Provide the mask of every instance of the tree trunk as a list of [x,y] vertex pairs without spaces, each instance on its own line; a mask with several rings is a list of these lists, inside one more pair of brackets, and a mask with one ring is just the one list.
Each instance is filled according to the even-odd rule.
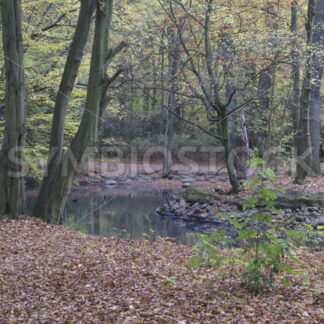
[[[262,114],[264,117],[270,111],[271,103],[271,98],[270,94],[271,94],[272,83],[273,73],[273,69],[268,69],[268,70],[261,72],[259,78],[259,103]],[[260,130],[257,142],[257,146],[259,153],[260,156],[263,156],[265,150],[266,144],[267,135],[266,128],[265,128],[261,130]],[[266,123],[266,118],[264,118],[264,122]]]
[[[247,165],[246,163],[249,158],[249,146],[245,120],[244,115],[237,116],[237,114],[233,114],[228,117],[229,137],[230,142],[232,150],[231,154],[233,155],[233,159],[234,167],[236,173],[239,180],[246,179],[247,177]],[[233,103],[235,105],[236,101],[235,99]]]
[[[312,78],[312,56],[311,49],[308,49],[307,57],[306,62],[306,67],[305,76],[303,82],[301,95],[300,102],[300,110],[299,135],[299,140],[297,148],[297,166],[295,178],[295,184],[303,184],[307,175],[311,174],[311,152],[310,125],[309,119],[310,117],[311,88]],[[314,10],[315,0],[309,0],[308,7],[308,20],[306,24],[307,40],[307,45],[310,45],[312,42],[313,30],[312,31],[314,16]]]
[[[179,45],[174,33],[170,27],[168,31],[169,64],[169,89],[167,97],[167,104],[169,109],[175,112],[176,110],[176,96],[175,92],[177,91],[177,76],[179,56]],[[170,173],[172,165],[172,146],[173,138],[175,127],[175,118],[173,114],[167,111],[167,121],[165,139],[165,143],[166,151],[164,155],[162,176],[165,177]]]
[[[113,0],[107,0],[100,3],[97,9],[95,32],[92,50],[91,62],[85,107],[81,122],[78,131],[73,140],[69,149],[64,153],[59,167],[55,173],[55,177],[48,191],[48,196],[46,200],[40,201],[35,210],[35,215],[50,223],[59,223],[63,220],[61,216],[66,203],[67,198],[76,176],[82,167],[90,152],[97,138],[98,130],[98,121],[102,112],[103,93],[107,90],[107,84],[109,84],[106,74],[107,63],[111,59],[113,51],[108,50],[109,46],[109,31],[110,29]],[[73,159],[73,163],[69,163],[71,159]]]
[[163,40],[164,42],[164,32],[162,29],[161,42],[159,49],[159,66],[161,66],[160,73],[161,94],[161,99],[160,103],[161,111],[164,111],[164,103],[165,95],[164,84],[165,86],[164,78],[165,60]]
[[152,100],[152,112],[156,112],[157,106],[157,88],[158,74],[158,70],[159,66],[156,65],[155,54],[154,52],[152,60],[153,74],[153,83]]
[[[244,115],[238,115],[238,113],[233,113],[228,118],[229,138],[232,150],[231,154],[233,155],[235,171],[239,180],[246,179],[247,177],[247,165],[246,163],[249,158],[248,140]],[[222,35],[222,40],[220,47],[224,64],[223,68],[224,72],[228,79],[226,85],[226,102],[229,102],[232,94],[235,90],[233,70],[233,46],[231,36],[228,32]],[[232,98],[227,109],[228,112],[238,106],[236,93]]]
[[68,55],[58,93],[56,98],[51,130],[50,147],[46,173],[41,185],[38,197],[37,197],[34,208],[34,215],[41,218],[44,209],[43,205],[47,200],[50,193],[51,187],[56,180],[58,170],[62,161],[64,140],[65,119],[70,100],[71,95],[87,41],[90,29],[91,22],[96,5],[96,1],[92,0],[82,0],[77,26]]
[[324,57],[323,53],[324,51],[324,1],[317,1],[315,6],[314,21],[312,44],[313,44],[314,52],[312,56],[312,67],[313,71],[311,89],[310,118],[310,135],[312,150],[311,163],[311,167],[314,175],[321,175],[320,162],[320,144],[321,110],[321,84],[323,75]]
[[234,160],[234,155],[233,155],[231,142],[229,132],[228,118],[224,117],[221,124],[223,140],[223,143],[225,151],[225,159],[228,172],[229,180],[232,187],[232,193],[238,193],[240,190],[240,184],[237,175],[235,171]]
[[293,0],[291,3],[291,30],[293,39],[292,43],[291,56],[292,71],[291,69],[292,87],[292,97],[290,101],[290,105],[291,113],[293,120],[293,128],[295,133],[294,138],[294,146],[297,153],[297,148],[299,137],[298,139],[299,119],[299,109],[300,87],[300,60],[298,52],[297,43],[297,31],[298,33],[297,24],[298,17],[297,12],[297,8],[296,4]]
[[1,11],[3,46],[5,61],[5,77],[6,81],[5,102],[5,127],[4,138],[0,155],[0,214],[9,214],[13,219],[25,212],[24,173],[23,161],[24,157],[26,112],[25,103],[25,97],[26,93],[25,86],[23,52],[24,54],[21,27],[21,2],[18,0],[1,0]]

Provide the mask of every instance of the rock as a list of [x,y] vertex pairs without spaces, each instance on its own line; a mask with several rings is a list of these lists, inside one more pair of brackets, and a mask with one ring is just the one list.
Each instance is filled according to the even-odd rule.
[[166,203],[164,203],[161,207],[161,211],[165,211],[169,210],[169,205]]
[[179,202],[180,209],[181,208],[185,208],[186,206],[186,202],[182,197]]
[[183,199],[187,202],[193,204],[197,202],[204,203],[211,203],[216,199],[215,197],[200,190],[194,189],[186,189],[182,194]]
[[194,214],[193,217],[201,220],[207,220],[208,216],[207,213],[197,213],[199,214]]
[[216,215],[215,214],[214,207],[212,206],[208,206],[206,209],[209,215],[209,217],[215,217]]
[[[324,207],[324,192],[320,192],[310,195],[301,195],[303,193],[292,190],[287,190],[284,194],[280,193],[276,193],[277,197],[274,203],[275,207],[284,209],[288,208],[290,211],[294,210],[298,213],[302,212],[305,215],[309,215],[309,207],[317,208]],[[239,199],[232,202],[236,205],[241,209],[246,202],[244,199]]]
[[313,225],[316,227],[323,226],[324,226],[324,216],[322,216],[320,217],[314,221]]
[[204,178],[200,177],[198,177],[197,176],[196,181],[204,181]]
[[291,190],[287,190],[286,193],[282,194],[283,193],[277,193],[277,198],[275,204],[277,207],[281,207],[286,208],[284,207],[293,208],[300,208],[304,212],[308,212],[308,208],[306,207],[324,207],[324,192],[319,192],[312,194],[308,195],[304,195],[302,192]]
[[174,212],[179,209],[179,204],[176,202],[172,203],[171,204],[171,211]]
[[223,182],[227,182],[227,179],[223,177],[216,177],[216,181]]
[[197,175],[201,176],[206,174],[207,173],[203,171],[199,171],[198,170]]
[[184,178],[183,177],[182,182],[187,183],[185,182],[190,182],[194,181],[194,178],[190,177],[186,177],[188,178]]
[[120,177],[116,177],[115,179],[121,182],[126,182],[128,178],[125,176],[118,176]]
[[191,182],[183,182],[182,185],[183,188],[189,188],[191,184],[189,183]]
[[224,192],[222,188],[220,187],[215,187],[214,190],[215,192],[221,195],[225,193]]
[[173,213],[177,216],[181,216],[185,214],[185,209],[179,208]]
[[80,186],[87,186],[88,184],[88,182],[83,180],[78,182]]
[[307,218],[306,216],[298,215],[296,217],[295,215],[295,220],[298,222],[305,222]]
[[109,174],[105,173],[106,174],[103,174],[100,176],[106,180],[109,180],[115,178],[115,177]]
[[106,183],[106,185],[111,186],[112,186],[116,185],[116,181],[114,180],[107,180]]
[[199,203],[197,202],[193,204],[192,209],[195,210],[199,209],[200,207],[199,208]]

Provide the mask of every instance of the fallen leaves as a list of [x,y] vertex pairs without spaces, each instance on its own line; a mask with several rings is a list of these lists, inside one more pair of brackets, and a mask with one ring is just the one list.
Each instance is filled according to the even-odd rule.
[[314,289],[313,293],[307,286],[295,285],[291,288],[279,287],[275,290],[257,294],[248,292],[241,287],[239,283],[232,280],[231,284],[209,268],[188,269],[184,266],[192,254],[190,248],[165,242],[132,241],[86,236],[82,233],[70,231],[63,227],[48,225],[32,218],[13,221],[0,218],[0,323],[7,323],[104,323],[275,323],[320,323],[324,320],[323,307],[323,289],[324,271],[320,266],[323,261],[324,251],[303,253],[304,263],[316,268],[312,273],[314,277],[308,279]]

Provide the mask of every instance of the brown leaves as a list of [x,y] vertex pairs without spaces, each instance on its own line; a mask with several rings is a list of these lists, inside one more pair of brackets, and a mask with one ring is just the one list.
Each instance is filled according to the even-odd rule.
[[[323,270],[320,266],[309,281],[313,283],[314,292],[299,286],[292,288],[280,288],[257,295],[246,291],[232,280],[231,284],[207,268],[199,268],[191,272],[184,266],[191,255],[191,249],[165,242],[152,243],[145,241],[138,242],[87,236],[81,233],[72,232],[63,227],[47,225],[35,219],[22,219],[15,221],[0,219],[0,322],[45,323],[216,323],[319,323],[323,319],[321,287],[319,283],[323,282]],[[316,266],[322,264],[323,252],[304,254],[305,261]],[[210,277],[210,281],[203,280],[206,274]]]

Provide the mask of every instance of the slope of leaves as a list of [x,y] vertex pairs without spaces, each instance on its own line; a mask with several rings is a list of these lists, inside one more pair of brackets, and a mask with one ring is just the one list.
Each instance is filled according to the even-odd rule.
[[[165,242],[132,241],[86,236],[82,233],[70,231],[63,227],[44,224],[35,218],[15,220],[0,219],[0,323],[7,323],[104,323],[281,323],[319,323],[324,319],[323,306],[323,296],[316,285],[324,280],[323,265],[323,252],[304,253],[302,257],[314,270],[309,271],[307,276],[308,284],[301,287],[301,278],[290,288],[281,288],[256,294],[244,290],[235,280],[230,283],[207,268],[200,268],[190,271],[184,266],[192,253],[189,248]],[[309,288],[313,283],[317,288],[312,292]],[[205,278],[206,274],[210,278],[207,286]]]

